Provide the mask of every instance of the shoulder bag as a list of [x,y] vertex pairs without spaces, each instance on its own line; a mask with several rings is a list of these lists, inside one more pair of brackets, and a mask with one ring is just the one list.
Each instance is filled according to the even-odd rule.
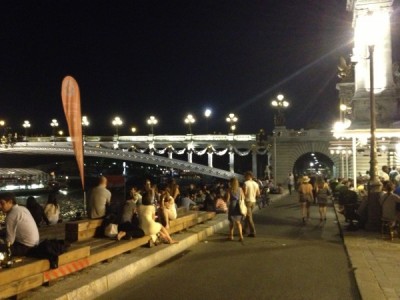
[[247,214],[247,206],[246,206],[244,198],[245,198],[242,189],[240,189],[239,204],[240,211],[243,216],[246,216]]

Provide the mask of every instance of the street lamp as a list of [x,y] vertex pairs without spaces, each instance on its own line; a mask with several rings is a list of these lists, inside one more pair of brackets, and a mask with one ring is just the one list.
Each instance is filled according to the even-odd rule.
[[90,124],[89,120],[88,120],[87,116],[82,116],[82,131],[83,141],[85,142],[86,139],[85,134],[85,128],[89,126]]
[[271,101],[271,105],[277,110],[277,114],[274,117],[274,125],[277,126],[284,126],[285,122],[284,114],[283,113],[283,109],[285,109],[289,106],[289,102],[285,100],[284,99],[284,95],[280,94],[279,93],[276,98]]
[[137,132],[137,128],[133,126],[132,128],[131,126],[131,130],[132,134],[135,134]]
[[380,216],[378,212],[380,208],[379,202],[381,187],[381,183],[378,177],[377,156],[376,127],[375,101],[374,78],[374,57],[375,43],[379,34],[376,30],[378,21],[370,11],[366,17],[367,20],[364,34],[366,39],[365,41],[368,49],[370,86],[369,94],[370,106],[370,171],[370,179],[368,185],[368,220],[366,225],[367,229],[378,229],[380,221]]
[[123,122],[120,117],[117,116],[113,119],[112,124],[112,125],[116,127],[116,136],[118,136],[118,131],[119,125],[120,127],[123,123]]
[[226,119],[226,123],[227,121],[230,125],[229,129],[232,134],[236,129],[236,124],[234,124],[238,121],[238,117],[233,113],[230,113]]
[[90,123],[88,119],[87,116],[82,116],[82,125],[83,127],[87,127],[91,124]]
[[208,135],[208,120],[210,117],[212,113],[211,109],[207,108],[206,110],[205,108],[204,115],[206,119],[206,132]]
[[151,135],[154,135],[154,124],[155,126],[158,122],[158,121],[154,116],[150,116],[148,120],[147,119],[147,124],[150,126],[151,130]]
[[2,127],[2,135],[5,136],[6,131],[5,126],[6,122],[4,120],[0,120],[0,127]]
[[57,128],[59,125],[58,121],[56,120],[58,119],[52,119],[51,123],[50,124],[51,128],[52,126],[52,136],[55,137],[55,133]]
[[189,134],[192,134],[192,130],[191,125],[195,123],[195,120],[192,114],[188,114],[184,120],[185,123],[188,124],[189,132]]
[[25,139],[27,139],[28,134],[28,130],[31,126],[30,122],[27,120],[26,119],[22,125],[24,127],[25,131]]

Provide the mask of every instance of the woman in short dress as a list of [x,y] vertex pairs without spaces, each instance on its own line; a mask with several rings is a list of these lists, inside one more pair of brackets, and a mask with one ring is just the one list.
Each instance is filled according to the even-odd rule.
[[235,223],[238,230],[239,241],[243,241],[242,225],[242,221],[244,216],[240,213],[239,201],[241,190],[237,177],[233,177],[230,181],[230,186],[226,194],[226,198],[228,207],[228,217],[230,224],[230,230],[228,239],[233,241],[234,229]]
[[[138,211],[139,215],[140,228],[143,230],[146,235],[150,235],[153,243],[157,240],[157,235],[160,235],[162,239],[166,241],[167,243],[172,244],[178,243],[178,241],[172,239],[166,228],[159,223],[155,221],[155,206],[151,202],[151,197],[142,197],[142,203],[139,207]],[[154,191],[151,187],[149,180],[145,185],[146,193],[154,193]]]
[[326,221],[326,208],[328,199],[331,194],[330,189],[328,185],[325,181],[324,179],[320,178],[317,180],[316,187],[316,195],[317,203],[319,207],[320,221]]

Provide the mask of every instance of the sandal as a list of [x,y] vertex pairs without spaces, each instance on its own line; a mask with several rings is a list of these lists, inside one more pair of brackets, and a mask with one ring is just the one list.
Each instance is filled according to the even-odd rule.
[[229,236],[227,239],[227,240],[232,241],[233,241],[233,236]]

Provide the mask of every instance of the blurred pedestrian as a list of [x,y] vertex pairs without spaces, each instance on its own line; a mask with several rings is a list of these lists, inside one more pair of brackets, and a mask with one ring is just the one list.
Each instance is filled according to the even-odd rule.
[[252,212],[256,204],[256,200],[260,195],[260,191],[259,186],[255,180],[254,182],[254,178],[253,173],[249,171],[245,173],[245,181],[243,186],[243,190],[246,204],[247,208],[247,214],[245,219],[244,228],[245,233],[249,227],[250,232],[247,237],[256,237],[256,231]]
[[288,175],[287,179],[285,180],[287,180],[287,184],[290,196],[292,194],[292,190],[294,186],[295,181],[293,173],[290,172]]
[[328,184],[327,184],[323,178],[318,178],[316,184],[316,200],[319,207],[320,221],[326,221],[326,208],[328,199],[331,194],[331,192]]
[[304,225],[306,223],[306,219],[309,220],[310,218],[310,206],[314,201],[313,191],[313,187],[310,183],[310,178],[307,176],[303,176],[302,179],[301,184],[300,184],[298,189],[299,195],[299,201],[301,210],[301,214],[303,223]]
[[240,195],[242,192],[237,178],[233,177],[230,181],[230,185],[228,190],[226,194],[226,199],[228,207],[228,217],[230,225],[229,226],[229,235],[228,239],[233,241],[234,229],[235,225],[236,225],[238,232],[239,237],[239,241],[243,241],[242,223],[241,223],[244,217],[240,212],[239,201]]

